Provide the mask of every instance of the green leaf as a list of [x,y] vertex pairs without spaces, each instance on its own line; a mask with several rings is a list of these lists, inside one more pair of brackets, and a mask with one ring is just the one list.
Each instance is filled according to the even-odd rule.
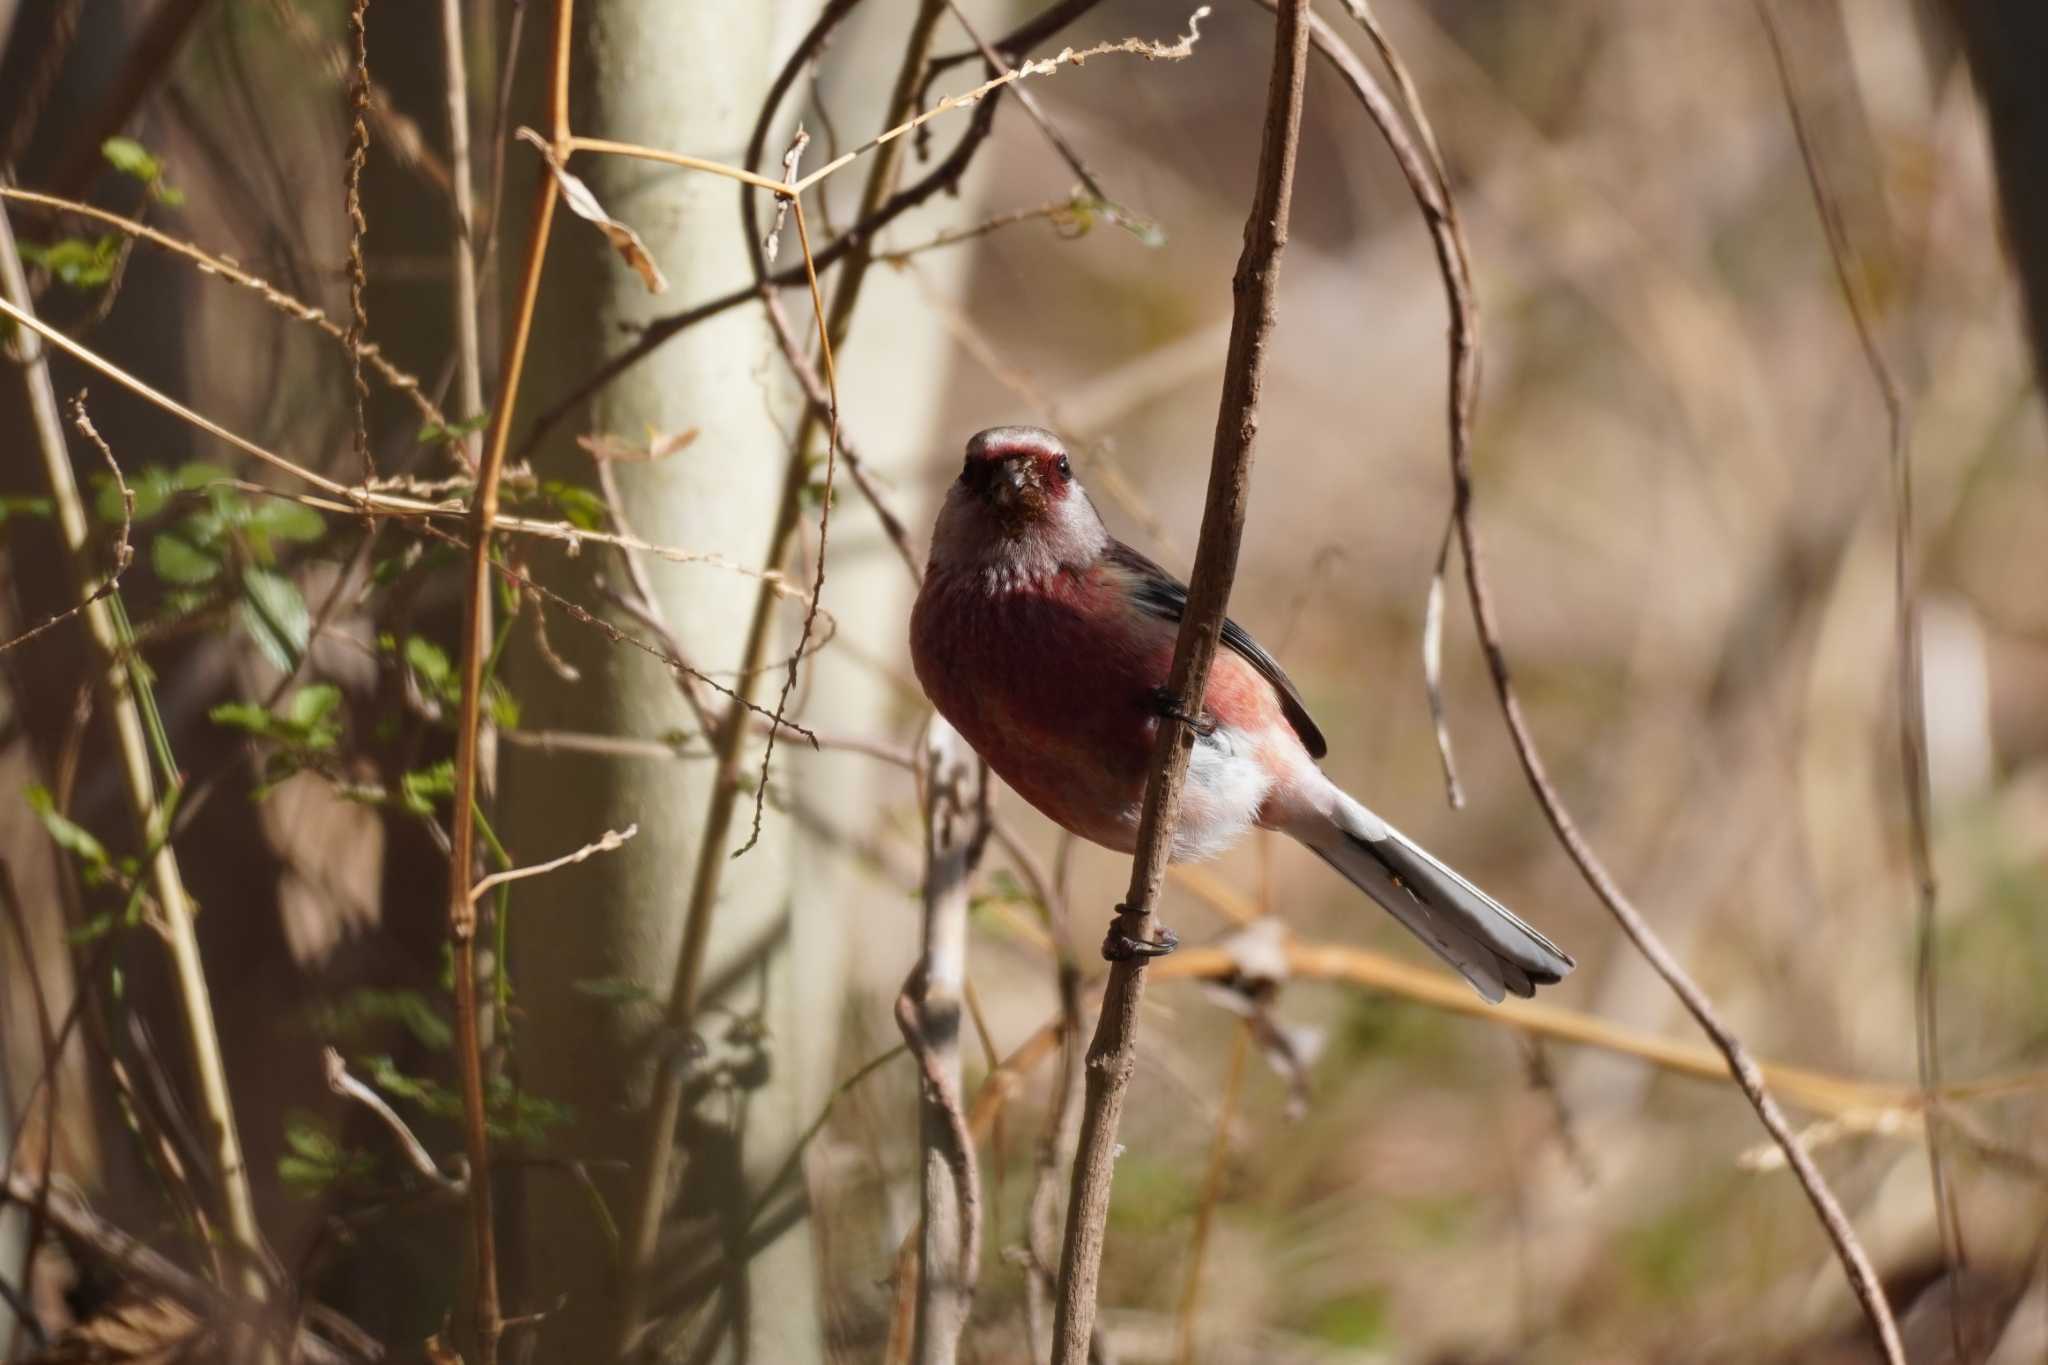
[[486,681],[485,702],[493,721],[501,730],[517,730],[520,724],[521,708],[517,699],[507,687],[496,677]]
[[48,789],[39,785],[31,785],[27,791],[27,801],[55,843],[91,866],[102,869],[111,868],[111,861],[106,849],[94,835],[56,810],[54,798]]
[[644,984],[623,976],[608,977],[579,979],[573,982],[573,989],[587,997],[614,1004],[659,1004],[658,997]]
[[458,686],[451,661],[445,651],[428,639],[415,635],[407,638],[403,656],[428,690],[445,698]]
[[157,575],[170,583],[191,586],[208,583],[219,575],[223,566],[219,559],[192,541],[181,530],[161,532],[151,541],[151,563]]
[[336,710],[341,701],[341,690],[333,684],[320,683],[302,687],[292,698],[288,705],[288,714],[293,723],[308,730],[318,727]]
[[[159,466],[148,466],[127,478],[127,485],[134,498],[133,520],[145,521],[159,514],[168,500],[178,489],[169,472]],[[124,519],[124,507],[119,485],[109,476],[96,477],[95,510],[101,521],[118,526]]]
[[262,652],[283,672],[294,670],[308,643],[311,624],[310,612],[296,585],[288,578],[271,570],[253,567],[245,570],[242,577],[244,591],[241,603],[243,624]]
[[[228,702],[213,707],[208,714],[214,723],[301,750],[332,750],[340,739],[340,720],[333,715],[342,698],[339,689],[330,684],[310,684],[295,693],[282,716],[249,702]],[[288,762],[279,774],[286,777],[300,765]]]
[[178,488],[185,491],[199,491],[230,481],[233,476],[229,471],[217,465],[195,461],[181,466],[176,473],[175,481]]
[[120,240],[109,233],[89,242],[80,238],[65,238],[46,246],[26,242],[18,243],[19,254],[32,264],[48,271],[66,285],[81,289],[99,288],[110,281],[120,256]]
[[419,429],[418,440],[428,443],[451,442],[482,430],[490,422],[489,413],[485,412],[466,419],[445,425],[429,421]]
[[444,760],[428,768],[402,774],[400,781],[402,803],[408,809],[420,815],[432,815],[436,801],[451,798],[454,792],[454,765],[452,760]]
[[110,910],[95,915],[79,926],[67,932],[67,942],[74,947],[87,947],[104,937],[118,925],[120,917]]
[[279,1178],[296,1193],[308,1197],[324,1195],[337,1183],[367,1179],[374,1171],[375,1161],[366,1153],[354,1151],[343,1146],[322,1120],[310,1114],[296,1112],[287,1116],[284,1137],[288,1152],[279,1158],[278,1169]]
[[326,531],[325,521],[318,512],[302,504],[281,498],[259,501],[251,510],[246,523],[248,527],[278,539],[300,543],[310,543],[320,540]]
[[115,136],[104,140],[101,149],[104,157],[115,169],[146,183],[155,181],[161,174],[161,162],[138,141],[124,136]]
[[262,737],[276,737],[279,732],[278,718],[257,704],[244,702],[231,702],[218,705],[208,710],[209,719],[219,725]]
[[144,183],[149,189],[152,198],[165,205],[175,207],[183,204],[185,197],[182,192],[168,185],[163,178],[163,165],[160,158],[151,153],[139,142],[128,137],[116,136],[103,141],[101,149],[104,157],[115,169]]
[[607,508],[602,498],[586,487],[557,480],[546,480],[542,485],[543,494],[554,502],[568,521],[582,530],[602,530],[607,518]]
[[351,991],[315,1009],[312,1023],[321,1037],[360,1039],[374,1026],[384,1023],[400,1024],[422,1045],[441,1052],[452,1046],[453,1028],[422,992],[400,989],[365,988]]
[[49,498],[34,496],[0,495],[0,524],[4,524],[10,517],[31,517],[47,519],[53,515],[54,505]]

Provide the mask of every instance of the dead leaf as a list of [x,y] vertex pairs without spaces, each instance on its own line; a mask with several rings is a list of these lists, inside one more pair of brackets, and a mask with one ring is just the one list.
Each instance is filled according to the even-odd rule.
[[637,446],[611,433],[599,433],[577,436],[577,444],[594,460],[624,463],[646,463],[658,461],[679,452],[692,444],[699,434],[699,428],[690,428],[676,433],[657,433],[650,430],[646,446]]
[[649,291],[657,295],[666,291],[667,281],[640,237],[632,228],[607,214],[595,195],[581,179],[566,170],[550,144],[531,128],[521,127],[516,134],[537,148],[554,176],[565,203],[576,215],[597,225],[628,265],[636,271]]

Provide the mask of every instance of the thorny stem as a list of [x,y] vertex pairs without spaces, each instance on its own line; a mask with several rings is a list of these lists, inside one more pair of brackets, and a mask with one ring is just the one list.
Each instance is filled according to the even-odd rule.
[[[165,815],[157,794],[142,709],[147,684],[128,662],[132,646],[117,609],[118,595],[91,601],[84,614],[107,667],[105,677],[121,769],[135,823],[145,847],[154,845],[149,866],[199,1084],[199,1107],[207,1125],[208,1149],[220,1181],[228,1231],[238,1256],[242,1292],[254,1300],[264,1298],[263,1250],[194,922],[196,913],[169,840],[156,837]],[[33,359],[22,369],[39,448],[80,597],[93,593],[88,523],[67,448],[45,353],[23,330],[21,345]],[[26,317],[32,299],[7,217],[0,212],[0,292]]]
[[370,449],[367,413],[369,391],[363,368],[363,349],[368,327],[366,309],[367,276],[362,245],[367,228],[361,197],[361,178],[368,154],[369,136],[367,114],[370,101],[367,61],[367,12],[369,0],[353,0],[349,13],[351,52],[348,79],[350,131],[344,181],[346,218],[348,222],[347,271],[349,282],[350,314],[346,341],[352,377],[355,454],[363,477],[373,477],[376,472]]
[[[519,391],[558,190],[555,176],[537,177],[536,199],[518,307],[503,362],[495,406],[471,504],[460,713],[457,727],[448,910],[454,972],[454,989],[476,1287],[474,1309],[477,1353],[481,1365],[495,1365],[504,1323],[499,1296],[475,950],[476,910],[471,891],[474,874],[483,674],[490,647],[491,550],[514,397]],[[550,74],[551,132],[558,143],[567,136],[568,69],[573,0],[556,0]]]
[[[1202,526],[1168,687],[1181,715],[1198,714],[1232,586],[1248,501],[1249,476],[1268,350],[1275,319],[1278,270],[1287,235],[1306,71],[1308,0],[1281,0],[1256,189],[1233,286],[1234,311]],[[1054,1365],[1084,1365],[1093,1326],[1121,1107],[1136,1060],[1136,1028],[1144,978],[1142,957],[1126,957],[1114,964],[1087,1061],[1085,1108],[1067,1215],[1054,1328]],[[1152,910],[1159,897],[1196,731],[1190,723],[1160,723],[1127,894],[1111,932],[1130,940],[1153,940]]]

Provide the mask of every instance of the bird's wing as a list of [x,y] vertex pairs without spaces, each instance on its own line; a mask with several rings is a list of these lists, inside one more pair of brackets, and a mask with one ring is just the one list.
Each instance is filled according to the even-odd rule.
[[[1274,686],[1280,696],[1283,712],[1312,758],[1321,759],[1328,753],[1325,738],[1309,713],[1300,693],[1277,661],[1235,620],[1225,619],[1221,634],[1221,643],[1241,656]],[[1186,585],[1142,553],[1113,539],[1106,556],[1115,566],[1131,574],[1135,585],[1134,597],[1142,608],[1174,624],[1182,621],[1189,593]]]

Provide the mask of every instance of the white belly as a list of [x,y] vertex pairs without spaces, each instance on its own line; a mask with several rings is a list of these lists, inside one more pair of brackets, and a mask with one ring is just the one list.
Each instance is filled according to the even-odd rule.
[[[1171,849],[1172,862],[1199,861],[1217,857],[1238,842],[1253,825],[1271,789],[1272,779],[1256,754],[1249,736],[1233,727],[1222,727],[1210,736],[1199,738],[1194,746]],[[1141,812],[1134,806],[1128,816],[1134,832]]]

